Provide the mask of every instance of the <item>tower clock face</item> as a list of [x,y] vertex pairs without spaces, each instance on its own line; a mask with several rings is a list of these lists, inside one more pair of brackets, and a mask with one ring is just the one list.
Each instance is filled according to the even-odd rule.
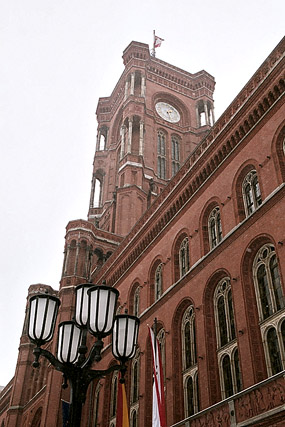
[[180,118],[180,115],[178,111],[171,105],[165,102],[158,102],[157,104],[156,102],[155,108],[160,117],[161,117],[165,120],[171,123],[175,123],[179,122]]

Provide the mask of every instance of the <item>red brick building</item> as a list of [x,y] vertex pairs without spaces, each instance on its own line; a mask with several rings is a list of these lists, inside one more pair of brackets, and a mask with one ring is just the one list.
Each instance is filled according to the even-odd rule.
[[[93,283],[106,282],[120,291],[119,311],[126,309],[140,317],[139,349],[128,368],[126,384],[131,427],[151,427],[152,391],[151,351],[147,327],[157,318],[159,339],[162,351],[168,426],[283,426],[285,421],[285,237],[284,233],[285,185],[284,38],[255,73],[217,122],[214,117],[214,78],[205,71],[192,74],[150,56],[148,45],[133,42],[124,50],[123,57],[125,68],[110,97],[100,98],[97,109],[98,129],[88,220],[71,221],[67,226],[65,253],[60,290],[56,291],[45,285],[31,285],[28,297],[37,292],[56,294],[61,298],[59,321],[71,319],[74,312],[74,286],[92,278]],[[61,389],[62,376],[43,360],[39,369],[32,368],[33,348],[27,337],[25,323],[21,339],[15,376],[0,394],[0,426],[61,426],[61,399],[69,400],[68,390]],[[117,373],[90,385],[83,412],[82,426],[115,427]],[[114,363],[109,339],[106,340],[100,367],[105,368]],[[47,347],[55,353],[56,343],[55,338]]]

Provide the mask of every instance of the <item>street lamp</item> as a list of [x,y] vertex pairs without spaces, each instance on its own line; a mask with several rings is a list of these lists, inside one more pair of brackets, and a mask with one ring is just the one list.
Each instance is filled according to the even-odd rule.
[[[117,289],[103,285],[81,284],[75,288],[76,293],[75,312],[74,320],[61,322],[58,327],[58,334],[57,357],[41,347],[52,339],[54,332],[60,301],[57,297],[46,294],[38,294],[30,298],[28,335],[31,341],[36,346],[33,351],[35,358],[32,366],[39,367],[39,357],[44,356],[59,371],[63,373],[64,377],[63,388],[67,387],[67,380],[69,381],[71,389],[69,421],[71,427],[80,427],[82,407],[85,401],[88,387],[91,381],[104,376],[116,370],[120,370],[123,383],[126,369],[126,362],[134,356],[136,351],[139,323],[139,318],[127,314],[115,315],[116,306],[119,294]],[[92,364],[101,360],[101,353],[103,346],[103,338],[111,334],[113,332],[112,347],[113,356],[121,363],[112,366],[105,370],[90,369]],[[96,338],[87,356],[87,331]]]

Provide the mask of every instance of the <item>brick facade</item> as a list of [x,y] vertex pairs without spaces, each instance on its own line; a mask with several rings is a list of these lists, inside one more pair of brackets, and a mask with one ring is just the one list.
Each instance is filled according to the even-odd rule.
[[[285,357],[285,262],[284,210],[285,177],[284,38],[268,57],[218,120],[214,122],[214,78],[204,71],[192,74],[150,56],[148,45],[133,42],[123,51],[124,71],[110,97],[99,99],[97,110],[98,130],[88,220],[70,221],[67,227],[65,252],[60,290],[56,291],[44,285],[31,285],[28,297],[36,292],[43,291],[61,296],[61,307],[58,321],[69,320],[74,313],[74,286],[91,278],[94,283],[106,282],[120,291],[118,312],[127,308],[131,313],[138,308],[140,318],[139,349],[134,362],[129,363],[126,386],[132,426],[151,427],[152,390],[151,352],[147,327],[157,318],[164,366],[167,426],[281,426],[285,416],[285,384],[284,379]],[[0,394],[0,426],[62,426],[60,400],[69,400],[68,390],[61,389],[61,375],[43,361],[39,370],[32,369],[32,347],[27,338],[24,325],[15,377]],[[82,426],[112,426],[112,376],[90,385],[83,411]],[[114,362],[107,337],[100,368],[106,368]],[[133,398],[135,361],[137,372],[138,396]],[[192,323],[196,328],[187,342],[185,328]],[[186,347],[192,348],[192,362],[187,362]],[[261,272],[268,259],[269,276]],[[54,352],[57,344],[54,339],[48,346]]]

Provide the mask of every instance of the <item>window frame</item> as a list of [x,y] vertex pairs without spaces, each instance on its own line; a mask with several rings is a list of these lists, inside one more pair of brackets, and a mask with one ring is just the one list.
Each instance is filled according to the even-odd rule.
[[[209,242],[210,250],[216,247],[222,241],[223,237],[222,229],[221,216],[220,210],[219,206],[215,206],[210,213],[208,219],[208,230]],[[214,232],[214,237],[213,234],[213,230]]]
[[247,173],[243,180],[242,187],[242,191],[244,206],[246,217],[250,216],[262,203],[262,198],[257,171],[253,169]]
[[189,241],[188,237],[185,237],[182,241],[179,247],[179,269],[180,279],[186,275],[190,268],[190,264],[189,247]]

